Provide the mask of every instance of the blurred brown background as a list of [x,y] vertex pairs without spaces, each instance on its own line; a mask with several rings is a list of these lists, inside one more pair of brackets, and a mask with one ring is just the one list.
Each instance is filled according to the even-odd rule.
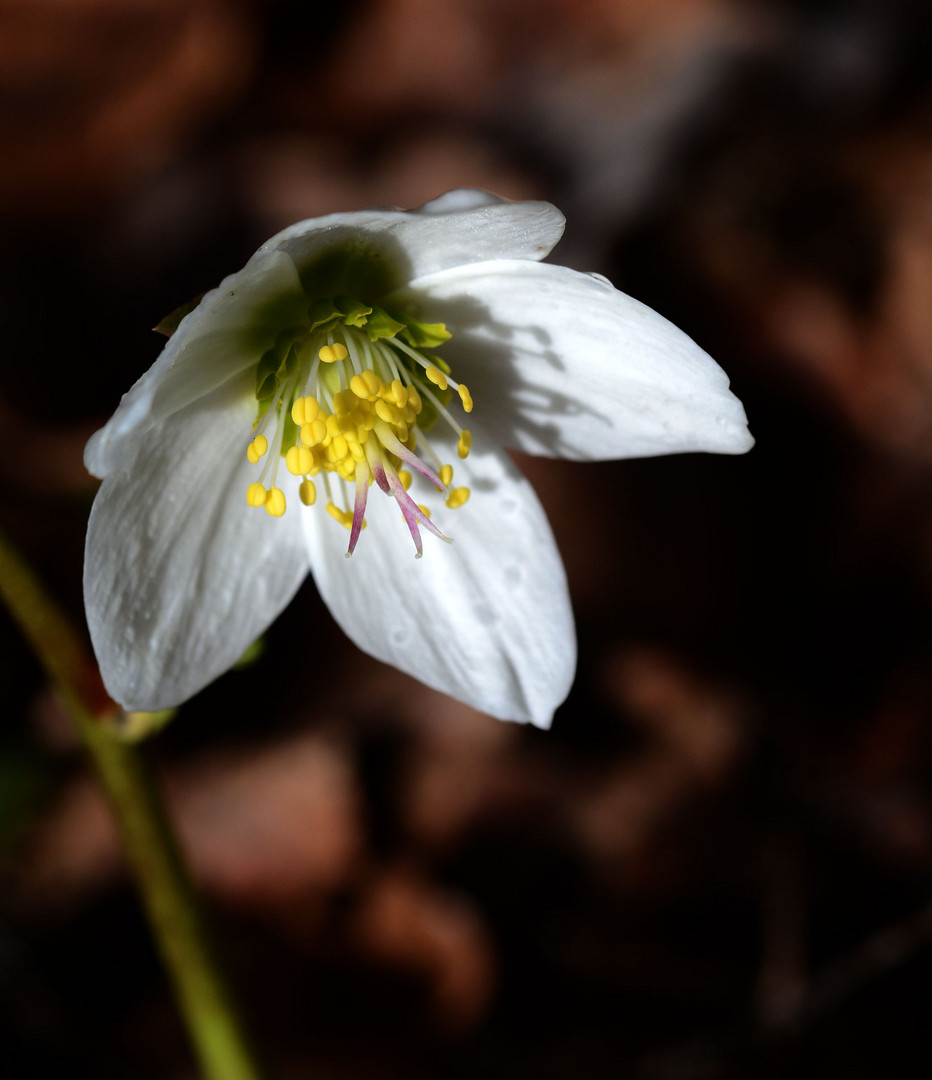
[[[310,582],[269,634],[262,659],[205,690],[151,746],[259,1043],[281,1077],[374,1080],[466,1077],[667,1080],[928,1076],[932,950],[932,799],[930,793],[932,514],[932,17],[925,0],[595,0],[370,0],[316,8],[291,0],[0,0],[0,437],[0,521],[78,618],[83,530],[95,486],[81,467],[82,444],[161,348],[149,326],[238,267],[273,230],[306,216],[385,203],[412,206],[457,185],[556,202],[570,221],[556,260],[601,273],[680,324],[722,363],[745,403],[759,445],[746,458],[680,457],[587,466],[522,460],[546,503],[568,567],[582,647],[578,681],[549,734],[492,721],[358,655],[332,626]],[[65,721],[14,626],[0,616],[5,723],[0,731],[0,1044],[9,1077],[192,1078],[190,1058],[98,797]],[[327,643],[327,671],[303,659]]]

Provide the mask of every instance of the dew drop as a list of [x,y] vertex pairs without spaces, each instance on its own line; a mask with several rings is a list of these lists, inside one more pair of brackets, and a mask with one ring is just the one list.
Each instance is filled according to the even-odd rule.
[[596,282],[609,290],[614,291],[614,286],[608,278],[601,274],[593,272],[589,272],[585,276]]
[[498,617],[493,609],[486,605],[479,605],[476,609],[475,614],[478,621],[484,626],[492,626],[498,621]]

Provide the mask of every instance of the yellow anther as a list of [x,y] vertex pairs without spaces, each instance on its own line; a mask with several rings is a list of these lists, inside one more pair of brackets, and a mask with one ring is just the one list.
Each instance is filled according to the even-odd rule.
[[338,417],[351,417],[354,421],[363,419],[369,406],[368,402],[360,400],[352,390],[341,390],[338,394],[334,394],[334,415]]
[[247,449],[247,458],[253,464],[257,463],[260,459],[268,450],[268,441],[266,437],[260,434],[254,438]]
[[397,408],[387,401],[380,399],[375,402],[375,411],[378,417],[386,423],[392,425],[398,421],[399,415]]
[[349,452],[356,462],[361,463],[366,460],[366,456],[365,451],[360,443],[356,441],[348,441]]
[[429,365],[426,369],[425,373],[428,379],[437,386],[441,391],[445,391],[449,387],[444,373],[440,369],[433,365]]
[[323,417],[319,415],[316,419],[301,426],[301,439],[305,446],[312,447],[321,443],[328,433],[327,423]]
[[343,510],[331,502],[325,507],[329,515],[340,524],[347,528],[351,528],[352,524],[353,516],[351,512]]
[[247,489],[247,502],[250,507],[259,507],[264,505],[266,500],[266,488],[260,483],[251,483]]
[[468,389],[465,384],[460,383],[458,387],[458,391],[464,411],[468,413],[472,411],[473,407],[473,399]]
[[413,411],[415,415],[419,414],[422,410],[422,402],[419,394],[415,387],[412,386],[408,388],[408,399],[407,404]]
[[346,439],[342,434],[334,437],[330,448],[333,452],[336,460],[345,458],[348,452],[348,444]]
[[333,345],[326,345],[320,348],[318,354],[319,359],[325,363],[332,363],[345,360],[348,354],[346,347],[340,343],[336,343]]
[[463,486],[453,489],[448,497],[445,501],[445,505],[452,509],[456,509],[462,506],[469,500],[470,494],[470,488]]
[[458,455],[461,459],[465,459],[470,452],[472,440],[471,431],[464,429],[461,433],[458,443],[457,450]]
[[320,405],[316,398],[312,396],[297,398],[292,406],[291,414],[293,422],[300,426],[304,424],[313,422],[317,417],[320,412]]
[[288,451],[286,457],[286,466],[289,472],[296,476],[305,475],[309,472],[313,465],[313,455],[310,449],[306,446],[296,446],[291,447]]
[[360,374],[355,374],[350,381],[350,390],[359,398],[368,399],[368,387],[364,379]]
[[284,494],[280,488],[272,487],[267,493],[264,505],[267,512],[274,517],[280,517],[285,513],[286,507],[286,502]]
[[395,403],[399,408],[403,408],[408,402],[409,393],[401,381],[397,378],[392,381],[390,390],[391,396]]
[[405,491],[407,491],[410,487],[412,483],[412,474],[406,470],[399,470],[397,474],[400,481]]
[[440,469],[438,473],[439,478],[445,486],[449,486],[451,484],[453,476],[453,467],[449,464],[445,464]]
[[350,381],[350,388],[357,397],[369,401],[375,401],[383,389],[383,383],[375,371],[368,369],[361,374],[354,375]]
[[337,431],[332,438],[341,437],[349,439],[355,437],[356,426],[353,417],[345,415],[337,417]]
[[431,515],[429,508],[422,504],[418,504],[418,509],[423,513],[425,517],[429,519]]
[[313,505],[316,500],[316,489],[314,483],[309,479],[304,479],[300,485],[299,489],[299,493],[302,503],[307,506]]

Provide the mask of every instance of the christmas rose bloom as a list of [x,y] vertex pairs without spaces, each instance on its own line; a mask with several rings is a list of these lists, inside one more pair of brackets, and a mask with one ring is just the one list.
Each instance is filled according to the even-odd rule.
[[[507,201],[476,191],[454,191],[411,212],[378,208],[303,221],[278,234],[184,317],[150,370],[136,383],[86,449],[86,467],[103,480],[88,522],[84,583],[89,627],[106,687],[127,710],[156,710],[178,705],[231,666],[289,602],[309,570],[338,624],[363,651],[497,717],[547,725],[571,685],[576,661],[574,629],[562,564],[540,503],[504,448],[583,461],[694,451],[742,453],[752,445],[743,409],[715,362],[676,327],[602,278],[541,262],[561,236],[564,217],[549,203]],[[310,682],[327,673],[330,626],[314,625],[290,649]]]

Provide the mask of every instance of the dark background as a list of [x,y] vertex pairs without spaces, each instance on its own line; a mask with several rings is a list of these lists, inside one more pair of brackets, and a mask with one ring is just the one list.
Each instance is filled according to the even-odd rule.
[[[77,620],[85,518],[96,487],[81,466],[82,445],[160,349],[155,322],[238,267],[274,230],[303,217],[382,204],[414,206],[454,186],[554,201],[570,222],[555,260],[602,273],[685,328],[730,374],[759,442],[747,457],[683,456],[587,466],[521,459],[547,507],[568,568],[581,641],[578,681],[549,734],[493,721],[359,655],[334,626],[309,582],[267,636],[264,656],[202,692],[146,750],[160,771],[256,1039],[280,1077],[373,1080],[476,1077],[671,1080],[928,1076],[932,920],[930,589],[932,570],[932,20],[927,3],[702,0],[376,0],[315,8],[287,0],[1,0],[0,5],[0,522]],[[5,721],[0,729],[0,1042],[4,1075],[189,1078],[194,1068],[102,806],[67,722],[12,622],[0,616]]]

